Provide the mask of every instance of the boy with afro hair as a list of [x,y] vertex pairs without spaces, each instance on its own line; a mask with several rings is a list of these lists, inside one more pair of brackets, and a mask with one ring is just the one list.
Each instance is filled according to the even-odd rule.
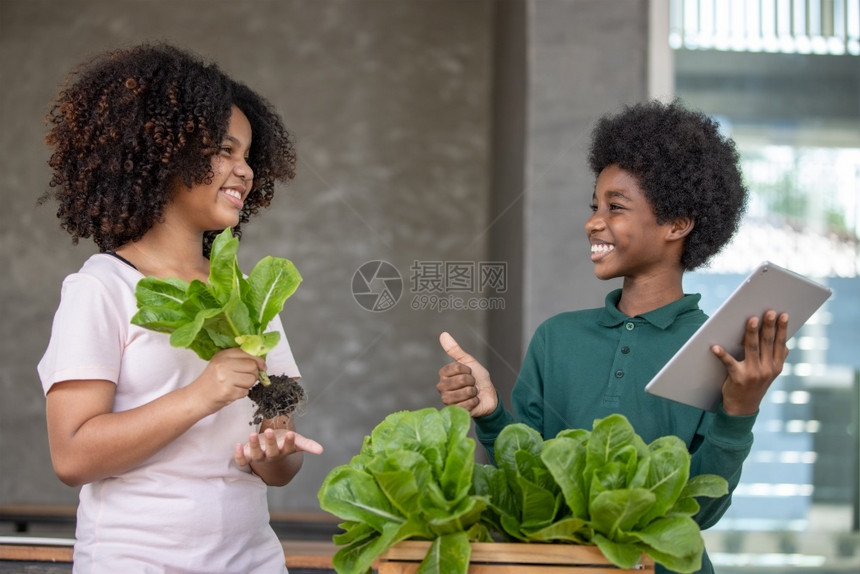
[[[734,142],[720,134],[717,124],[704,114],[686,109],[677,101],[668,104],[652,101],[626,107],[620,114],[601,117],[593,132],[588,164],[597,179],[591,201],[592,215],[586,223],[595,275],[600,279],[623,278],[622,287],[607,294],[604,307],[558,314],[540,325],[533,336],[512,393],[513,415],[503,407],[487,370],[461,348],[447,332],[439,340],[453,361],[440,369],[437,388],[444,403],[465,407],[475,420],[478,438],[490,453],[499,431],[512,422],[526,423],[548,440],[565,428],[591,428],[594,420],[615,413],[624,414],[646,443],[667,434],[682,438],[692,455],[690,475],[717,474],[729,482],[729,495],[717,499],[700,499],[701,508],[695,519],[702,529],[715,524],[728,508],[753,440],[752,429],[764,393],[781,371],[788,353],[785,336],[789,316],[771,311],[747,321],[744,339],[745,359],[739,362],[719,346],[712,349],[728,371],[718,412],[712,413],[647,394],[643,388],[707,318],[698,305],[701,295],[682,292],[683,271],[699,268],[726,245],[736,231],[747,201]],[[705,552],[700,573],[714,572]],[[656,571],[667,572],[659,563]]]

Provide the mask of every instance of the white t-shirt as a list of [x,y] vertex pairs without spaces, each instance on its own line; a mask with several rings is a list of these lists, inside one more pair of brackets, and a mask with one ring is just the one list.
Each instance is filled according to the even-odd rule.
[[[143,573],[285,573],[283,548],[270,525],[265,484],[259,477],[237,467],[233,457],[234,445],[246,442],[255,405],[244,398],[203,419],[148,460],[123,474],[84,485],[80,491],[73,572],[90,574]],[[129,323],[137,308],[133,290],[143,274],[109,254],[95,254],[87,260],[79,272],[68,276],[63,283],[60,303],[54,319],[50,343],[37,368],[46,394],[54,383],[68,380],[97,379],[116,382],[114,412],[132,409],[192,382],[207,365],[193,351],[171,347],[168,336]],[[277,316],[268,329],[281,332],[281,342],[265,357],[269,373],[300,376],[280,321]]]

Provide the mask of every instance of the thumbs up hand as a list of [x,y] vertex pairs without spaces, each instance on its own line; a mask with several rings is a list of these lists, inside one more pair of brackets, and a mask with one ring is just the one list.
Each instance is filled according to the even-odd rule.
[[439,380],[437,387],[444,405],[458,405],[469,411],[472,417],[481,417],[492,413],[498,405],[498,398],[496,390],[491,381],[489,373],[475,358],[464,351],[449,333],[443,332],[440,336],[440,343],[445,351],[454,361],[442,367],[439,371]]

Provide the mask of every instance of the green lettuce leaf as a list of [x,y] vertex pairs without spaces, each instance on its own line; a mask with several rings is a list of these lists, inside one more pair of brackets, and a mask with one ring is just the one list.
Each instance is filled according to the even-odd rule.
[[406,519],[391,503],[372,475],[348,466],[341,466],[333,469],[325,479],[321,488],[321,505],[323,509],[343,519],[367,524],[380,533],[386,525],[393,523],[405,523]]
[[138,283],[136,294],[137,299],[143,306],[161,309],[161,308],[172,309],[179,311],[186,298],[185,294],[189,286],[187,282],[176,278],[160,279],[152,277],[144,277]]
[[613,461],[616,457],[628,452],[627,447],[632,444],[635,433],[633,427],[623,415],[614,414],[595,422],[593,429],[588,441],[587,453],[586,474],[590,474],[594,469],[601,468]]
[[428,552],[416,571],[416,574],[467,574],[471,550],[468,536],[466,532],[454,532],[436,538],[432,543]]
[[652,452],[649,458],[648,473],[644,486],[656,495],[656,500],[653,506],[640,518],[640,525],[645,527],[651,520],[665,515],[674,505],[687,483],[689,476],[690,456],[682,442],[680,447],[662,447]]
[[408,521],[401,523],[389,523],[383,527],[383,530],[359,539],[339,549],[332,558],[333,565],[339,574],[364,574],[369,573],[374,562],[379,555],[396,543],[419,535],[422,531],[421,525]]
[[301,281],[301,277],[292,262],[284,259],[269,256],[262,259],[256,264],[247,278],[248,287],[244,301],[249,310],[252,323],[257,330],[269,324],[272,319],[281,311],[285,302],[297,289]]
[[528,529],[538,529],[543,528],[551,524],[556,516],[561,497],[557,497],[551,492],[519,475],[517,484],[521,493],[520,526],[521,530]]
[[495,442],[495,459],[498,466],[506,474],[509,485],[517,496],[522,496],[517,483],[517,478],[520,474],[516,459],[517,453],[522,450],[539,456],[543,446],[543,439],[537,431],[520,422],[506,426],[499,434]]
[[701,561],[704,550],[704,545],[698,525],[690,518],[685,516],[671,516],[656,520],[643,529],[630,532],[630,536],[640,541],[646,552],[653,558],[669,569],[684,574],[695,572],[701,568]]
[[210,254],[210,269],[209,280],[214,296],[222,305],[226,304],[232,295],[238,291],[238,277],[242,277],[238,269],[237,256],[240,241],[228,229],[218,235],[213,242]]
[[[265,357],[277,344],[281,335],[276,331],[266,332],[267,326],[282,309],[286,299],[293,294],[302,279],[292,262],[281,258],[265,257],[255,266],[247,281],[242,275],[237,260],[239,242],[228,227],[214,239],[210,257],[209,283],[198,280],[188,283],[176,278],[158,279],[150,276],[138,281],[135,292],[138,310],[131,320],[133,324],[156,331],[170,334],[170,341],[173,346],[190,349],[207,361],[219,350],[238,347],[253,355]],[[261,379],[266,385],[267,379],[261,373]]]
[[579,440],[561,434],[555,438],[547,441],[541,454],[541,459],[548,469],[559,486],[573,517],[588,519],[588,502],[585,493],[587,492],[583,475],[586,463],[586,450],[585,441],[588,437],[588,433],[579,436]]
[[590,511],[592,524],[595,530],[611,539],[615,539],[619,533],[624,533],[634,528],[644,514],[654,505],[656,498],[654,493],[646,489],[636,488],[637,489],[609,490],[602,492],[592,501]]
[[636,567],[641,559],[642,551],[637,545],[629,543],[616,542],[605,537],[599,534],[594,534],[594,541],[604,555],[614,564],[620,568],[632,570]]
[[568,517],[555,521],[544,527],[536,530],[522,529],[525,539],[530,542],[562,542],[580,544],[587,544],[592,540],[593,534],[587,526],[587,521],[581,518]]
[[481,515],[486,507],[486,501],[480,497],[469,497],[450,510],[437,507],[424,508],[424,515],[427,521],[427,525],[432,533],[436,535],[444,535],[459,532],[465,532],[480,520]]
[[710,474],[693,476],[687,483],[681,493],[682,497],[703,497],[718,498],[728,494],[728,482],[722,477]]

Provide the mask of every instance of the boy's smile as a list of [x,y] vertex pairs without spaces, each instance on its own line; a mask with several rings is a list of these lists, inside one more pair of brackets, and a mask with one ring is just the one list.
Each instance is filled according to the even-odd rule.
[[591,246],[591,261],[597,261],[609,253],[614,250],[614,246],[610,244],[602,243],[594,241]]

